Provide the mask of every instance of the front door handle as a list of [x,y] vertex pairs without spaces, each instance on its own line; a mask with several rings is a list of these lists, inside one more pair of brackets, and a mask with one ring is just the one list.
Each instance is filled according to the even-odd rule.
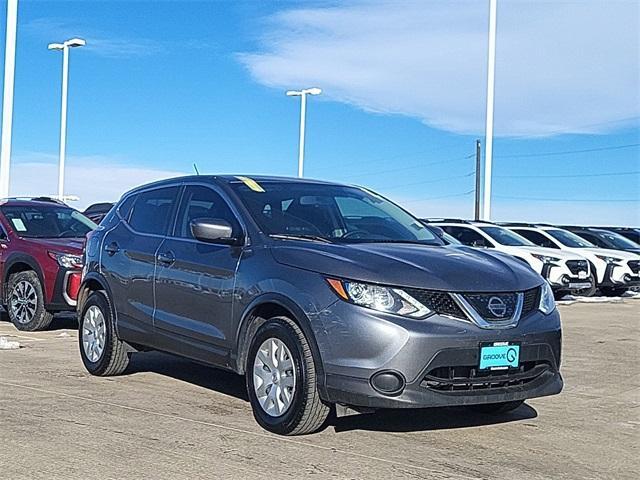
[[162,252],[164,253],[159,253],[156,258],[157,258],[158,263],[162,264],[163,265],[168,266],[172,265],[175,261],[175,257],[173,253],[171,252]]
[[105,247],[105,251],[106,251],[108,255],[112,256],[116,253],[119,252],[120,248],[118,244],[116,242],[112,242]]

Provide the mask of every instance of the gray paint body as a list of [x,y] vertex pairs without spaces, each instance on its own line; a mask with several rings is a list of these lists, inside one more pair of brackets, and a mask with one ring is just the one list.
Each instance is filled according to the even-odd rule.
[[[518,400],[557,393],[563,388],[560,374],[561,326],[557,310],[547,316],[537,310],[521,319],[517,327],[503,330],[483,330],[471,322],[435,315],[421,321],[375,311],[341,301],[326,283],[327,276],[393,286],[457,292],[505,292],[524,291],[541,285],[544,279],[516,260],[464,247],[427,246],[399,244],[360,244],[338,245],[296,240],[272,239],[261,232],[227,184],[234,177],[189,177],[156,183],[130,192],[123,197],[160,186],[197,184],[208,186],[224,196],[239,220],[246,239],[242,246],[206,243],[167,236],[141,235],[132,231],[113,209],[88,243],[84,282],[97,281],[107,290],[114,306],[119,337],[134,345],[171,352],[204,363],[244,373],[243,354],[246,350],[246,334],[254,309],[266,303],[279,305],[293,315],[310,341],[318,369],[319,390],[324,400],[362,407],[417,407],[470,404]],[[439,393],[420,385],[425,374],[446,359],[463,359],[477,365],[480,342],[520,341],[523,359],[545,359],[553,368],[536,380],[521,388],[462,394]],[[380,395],[370,384],[371,375],[384,369],[399,372],[408,383],[401,395]],[[158,254],[167,252],[175,256],[175,263],[164,266],[157,261]],[[118,252],[106,255],[105,246],[117,244]]]

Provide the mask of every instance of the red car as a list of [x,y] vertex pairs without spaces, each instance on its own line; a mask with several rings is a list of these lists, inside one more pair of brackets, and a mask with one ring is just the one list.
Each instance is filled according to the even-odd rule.
[[11,199],[0,201],[0,302],[7,312],[11,321],[19,330],[32,331],[44,329],[51,323],[54,313],[64,311],[74,311],[81,277],[82,251],[86,235],[96,227],[94,223],[79,212],[56,200],[39,198],[34,200]]

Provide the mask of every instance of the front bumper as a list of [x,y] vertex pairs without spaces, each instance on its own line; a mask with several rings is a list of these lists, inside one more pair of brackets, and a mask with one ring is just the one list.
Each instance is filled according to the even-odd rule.
[[559,264],[554,263],[552,264],[545,264],[541,274],[548,282],[554,291],[559,291],[583,289],[592,287],[592,284],[589,275],[588,267],[579,274],[572,272],[565,263]]
[[[378,314],[340,302],[335,304],[325,319],[329,338],[342,340],[333,342],[324,363],[326,401],[357,407],[382,408],[415,408],[466,405],[512,401],[557,394],[562,390],[563,381],[559,371],[561,348],[561,330],[557,311],[548,316],[535,312],[520,320],[518,327],[504,330],[486,330],[469,323],[437,315],[424,321],[412,321]],[[478,370],[480,343],[500,341],[519,342],[520,348],[520,369],[508,371],[482,371]],[[390,394],[382,393],[371,384],[371,377],[382,372],[393,372],[404,379],[405,384],[401,391]]]
[[75,310],[81,274],[79,270],[59,268],[50,301],[46,305],[47,310],[52,311],[71,311]]
[[606,268],[603,281],[599,286],[610,287],[632,287],[640,285],[640,273],[631,269],[627,262],[623,263],[615,264],[608,264]]

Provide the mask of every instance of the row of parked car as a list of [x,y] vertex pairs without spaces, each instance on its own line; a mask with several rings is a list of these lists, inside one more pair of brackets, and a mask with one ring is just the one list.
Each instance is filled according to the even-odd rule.
[[[58,201],[49,199],[8,199],[0,203],[0,298],[16,328],[29,331],[46,328],[57,311],[77,309],[79,325],[79,354],[86,369],[96,377],[123,374],[133,353],[151,349],[165,351],[244,375],[254,417],[267,431],[290,435],[314,432],[343,407],[359,410],[463,405],[484,413],[498,413],[516,409],[525,399],[560,393],[561,326],[552,291],[622,289],[640,283],[638,254],[597,247],[564,229],[546,226],[490,224],[456,220],[422,221],[370,190],[317,181],[269,177],[197,176],[164,180],[128,191],[115,206],[97,205],[85,212],[101,224]],[[548,244],[539,248],[533,234],[540,234]]]
[[584,296],[592,296],[598,291],[605,295],[619,296],[631,288],[640,285],[640,234],[639,228],[619,227],[598,227],[556,226],[545,224],[515,223],[495,223],[454,219],[423,219],[426,225],[438,229],[443,240],[449,244],[460,244],[476,248],[491,249],[511,255],[527,264],[548,281],[557,297],[572,293]]

